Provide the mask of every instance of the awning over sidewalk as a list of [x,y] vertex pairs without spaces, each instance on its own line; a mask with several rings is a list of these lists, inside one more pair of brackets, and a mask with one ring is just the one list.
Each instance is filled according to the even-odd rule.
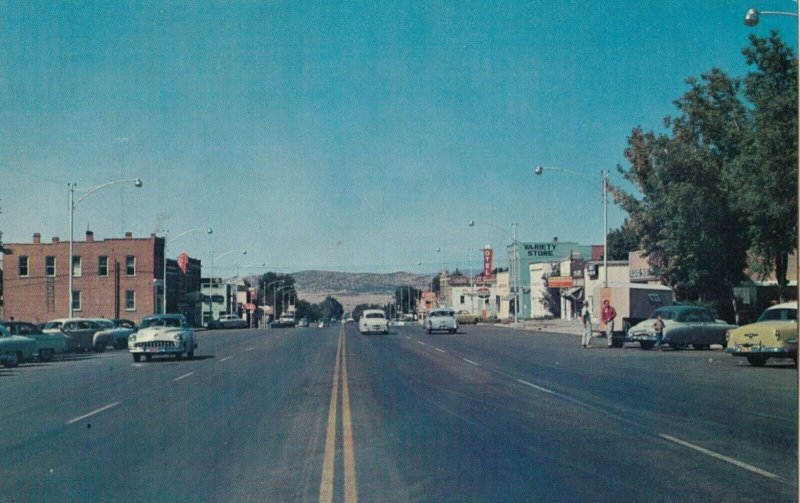
[[580,299],[584,287],[574,287],[562,292],[561,295],[562,297],[567,298]]

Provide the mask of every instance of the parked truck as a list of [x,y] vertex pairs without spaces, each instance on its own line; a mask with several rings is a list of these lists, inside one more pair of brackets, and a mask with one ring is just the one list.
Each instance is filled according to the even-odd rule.
[[598,329],[605,334],[606,328],[602,322],[600,315],[604,301],[609,300],[610,305],[614,307],[617,313],[612,340],[612,347],[622,347],[627,339],[627,330],[632,326],[649,317],[652,312],[659,307],[673,305],[674,297],[672,289],[662,285],[635,283],[610,283],[608,287],[598,286],[593,290],[593,315],[598,322]]

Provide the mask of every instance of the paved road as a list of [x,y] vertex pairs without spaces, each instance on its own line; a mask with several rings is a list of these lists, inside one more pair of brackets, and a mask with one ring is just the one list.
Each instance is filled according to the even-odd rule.
[[198,358],[193,361],[165,360],[134,364],[126,352],[113,352],[0,371],[0,433],[3,443],[0,483],[1,501],[483,501],[797,501],[797,373],[792,365],[749,368],[719,351],[663,353],[635,349],[579,349],[577,337],[496,327],[465,327],[459,335],[425,335],[418,326],[396,327],[389,336],[360,336],[352,324],[345,327],[200,332]]

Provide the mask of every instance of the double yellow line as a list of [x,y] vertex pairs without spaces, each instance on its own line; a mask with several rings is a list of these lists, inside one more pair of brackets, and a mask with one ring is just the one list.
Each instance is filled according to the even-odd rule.
[[333,488],[335,465],[338,402],[340,374],[341,372],[342,404],[342,428],[344,475],[344,502],[349,503],[356,503],[357,499],[354,452],[353,447],[352,422],[351,418],[347,374],[347,364],[345,346],[346,342],[344,324],[341,324],[339,334],[332,386],[331,398],[329,408],[326,438],[319,498],[320,503],[331,503],[333,496]]

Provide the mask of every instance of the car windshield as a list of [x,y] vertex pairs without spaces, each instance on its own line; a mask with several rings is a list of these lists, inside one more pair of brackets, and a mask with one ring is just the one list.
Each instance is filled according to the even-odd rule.
[[379,318],[381,319],[385,318],[385,315],[382,313],[367,313],[365,316],[366,318],[371,319]]
[[791,308],[772,308],[764,311],[758,319],[759,322],[766,321],[797,321],[797,309]]
[[149,318],[142,320],[141,327],[142,328],[154,327],[158,326],[173,327],[182,327],[181,320],[178,318],[168,317],[170,318]]
[[433,311],[430,316],[443,317],[450,317],[454,316],[454,311],[440,310],[438,311]]

